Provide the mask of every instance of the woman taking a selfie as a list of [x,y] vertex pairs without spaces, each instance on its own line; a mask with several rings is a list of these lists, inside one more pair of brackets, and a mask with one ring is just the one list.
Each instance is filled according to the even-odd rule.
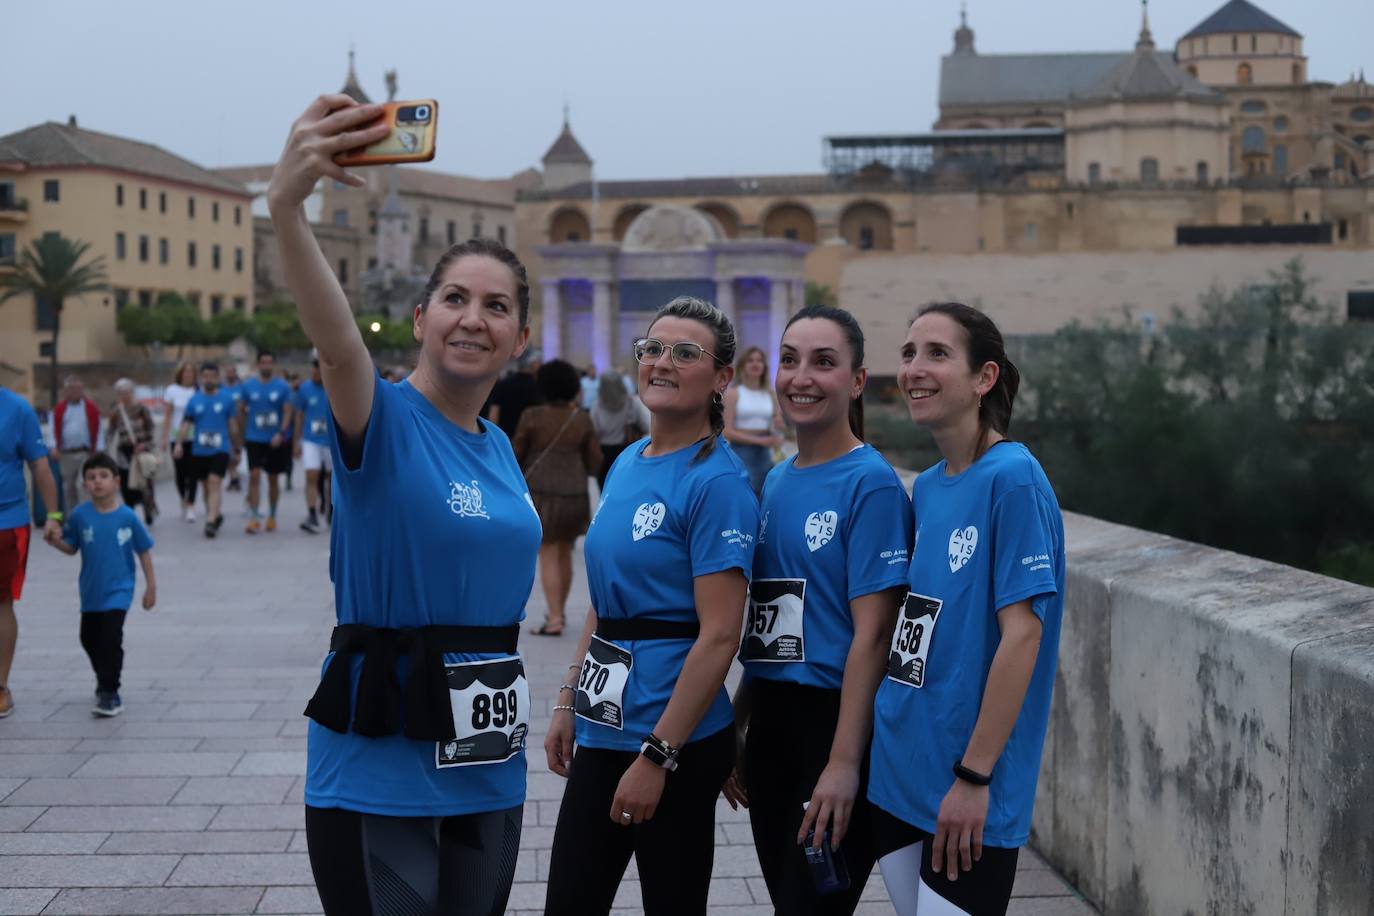
[[545,913],[584,916],[608,913],[631,856],[636,858],[645,914],[705,914],[714,852],[715,801],[735,758],[732,713],[723,683],[737,649],[758,521],[757,506],[741,464],[720,438],[723,423],[721,395],[731,379],[735,329],[722,312],[704,301],[683,297],[662,307],[635,349],[643,400],[651,415],[650,436],[622,452],[610,472],[584,546],[592,606],[567,680],[558,697],[545,747],[550,769],[568,778],[553,840]]
[[297,302],[301,323],[316,349],[332,415],[330,434],[337,500],[331,567],[338,618],[318,691],[310,702],[305,828],[312,868],[326,914],[395,913],[500,914],[509,894],[518,849],[526,776],[523,746],[528,720],[528,687],[515,642],[533,579],[541,527],[506,436],[477,415],[502,368],[527,346],[528,285],[524,268],[510,251],[492,240],[474,240],[452,247],[439,260],[412,315],[419,362],[409,377],[394,385],[381,382],[338,282],[312,234],[302,205],[322,178],[362,186],[333,160],[337,154],[380,140],[390,128],[375,123],[383,106],[358,104],[345,95],[323,95],[294,124],[267,194],[287,282]]
[[1006,438],[1020,375],[1005,353],[1002,336],[988,316],[963,304],[945,303],[924,307],[911,326],[902,350],[898,381],[913,421],[931,432],[944,460],[919,475],[912,492],[916,535],[905,600],[892,638],[887,673],[876,695],[869,791],[880,868],[898,916],[1005,914],[1015,878],[1018,849],[1027,841],[1054,680],[1063,601],[1065,565],[1062,516],[1046,475],[1026,447]]
[[[874,694],[886,668],[888,644],[905,586],[912,535],[911,503],[894,469],[863,439],[864,335],[853,315],[838,308],[813,305],[800,310],[788,323],[780,343],[776,390],[783,412],[796,429],[798,453],[773,469],[764,483],[761,524],[741,654],[746,675],[735,697],[736,721],[748,725],[741,779],[726,784],[727,801],[747,805],[760,864],[775,911],[790,914],[850,914],[855,910],[874,862],[865,790]],[[826,870],[827,845],[833,880],[817,880]]]

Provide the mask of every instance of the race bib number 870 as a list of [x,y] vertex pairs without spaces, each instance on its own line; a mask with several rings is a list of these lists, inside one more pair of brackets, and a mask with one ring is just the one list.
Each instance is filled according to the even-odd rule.
[[593,634],[579,675],[574,703],[576,715],[591,722],[620,730],[624,728],[624,692],[633,663],[633,656],[629,651]]
[[927,673],[928,655],[934,630],[942,605],[942,600],[909,592],[905,600],[897,621],[890,650],[887,678],[914,688],[922,688]]
[[528,729],[529,690],[522,660],[517,656],[502,659],[445,665],[456,739],[436,744],[436,765],[440,768],[499,763],[509,759],[523,749]]

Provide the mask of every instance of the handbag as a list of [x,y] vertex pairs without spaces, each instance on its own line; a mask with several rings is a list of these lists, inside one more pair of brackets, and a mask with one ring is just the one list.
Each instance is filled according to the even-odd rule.
[[[129,490],[144,490],[149,482],[155,479],[159,464],[159,457],[155,452],[149,451],[139,452],[135,451],[130,457],[129,468]],[[123,403],[117,405],[125,433],[133,447],[137,449],[137,437],[133,429],[132,424]]]
[[578,413],[578,408],[574,405],[566,420],[548,444],[523,472],[525,478],[528,483],[534,471],[557,443],[561,437]]

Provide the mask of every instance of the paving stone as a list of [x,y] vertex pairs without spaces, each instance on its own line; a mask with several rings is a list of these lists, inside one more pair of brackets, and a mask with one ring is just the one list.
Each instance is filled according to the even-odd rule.
[[67,833],[52,833],[30,832],[28,833],[0,833],[0,856],[17,855],[41,855],[94,853],[110,834],[81,832]]
[[1013,897],[1027,897],[1060,896],[1071,890],[1059,875],[1049,869],[1035,869],[1024,871],[1018,871],[1013,888]]
[[74,750],[81,739],[72,737],[68,738],[21,738],[11,737],[6,733],[0,733],[5,735],[4,740],[0,742],[0,755],[9,754],[24,754],[61,753]]
[[216,854],[210,855],[190,854],[183,857],[166,882],[170,886],[307,885],[313,887],[314,882],[307,855],[284,853],[273,854]]
[[0,912],[12,916],[38,916],[58,892],[53,889],[27,888],[25,889],[0,889]]
[[317,892],[313,887],[272,887],[268,888],[255,913],[264,914],[318,914],[324,912]]
[[306,754],[303,748],[298,751],[266,751],[245,753],[233,769],[232,775],[280,775],[299,776],[304,774],[306,765]]
[[[0,778],[0,802],[6,802],[10,796],[25,782],[25,779],[19,778]],[[13,802],[7,802],[12,804]]]
[[267,853],[287,851],[296,834],[290,830],[267,831],[223,831],[208,830],[195,832],[176,831],[160,832],[128,832],[112,834],[99,848],[100,854],[159,853],[173,854],[212,853]]
[[207,829],[219,809],[213,806],[73,806],[49,808],[28,827],[28,831],[63,832],[95,831],[100,832],[149,831],[193,831]]
[[262,888],[218,887],[170,888],[124,889],[99,891],[82,888],[63,890],[44,912],[44,916],[51,914],[122,916],[129,914],[252,914],[264,892]]
[[[100,738],[82,738],[73,750],[77,752],[103,754],[157,754],[196,751],[204,739],[193,737],[171,738],[102,737]],[[202,750],[222,750],[213,748],[205,748]]]
[[96,754],[72,775],[78,778],[93,776],[211,776],[228,775],[240,758],[240,754],[226,753],[173,752],[169,753],[110,753]]
[[290,789],[294,780],[290,777],[258,776],[223,776],[219,777],[191,777],[172,801],[173,804],[212,804],[231,805],[280,803]]
[[4,798],[3,804],[30,805],[133,805],[164,804],[174,796],[187,780],[177,777],[94,777],[81,779],[30,779],[23,786]]
[[[126,704],[120,718],[126,723],[137,721],[158,721],[172,708],[170,703],[144,703],[142,704]],[[93,698],[82,701],[65,703],[45,718],[45,722],[64,722],[89,721],[92,717]]]
[[173,855],[139,855],[117,856],[75,855],[7,855],[0,873],[0,887],[129,887],[162,885],[177,865],[180,857]]
[[244,719],[242,720],[154,722],[129,722],[119,733],[120,737],[178,738],[191,737],[201,738],[220,737],[263,737],[276,735],[281,723]]
[[1007,916],[1096,916],[1097,910],[1080,898],[1072,896],[1059,896],[1057,897],[1043,897],[1013,898],[1008,907]]
[[0,806],[0,832],[21,831],[25,829],[47,809],[39,806],[29,807],[16,806],[10,807]]
[[42,753],[0,754],[0,777],[65,777],[71,775],[90,759],[90,754],[63,753],[59,754]]
[[209,830],[304,830],[304,807],[300,805],[235,805],[224,807],[209,825]]

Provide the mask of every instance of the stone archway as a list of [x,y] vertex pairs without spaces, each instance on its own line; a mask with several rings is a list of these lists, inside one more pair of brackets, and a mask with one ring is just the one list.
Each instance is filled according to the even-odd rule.
[[817,227],[814,215],[808,207],[797,203],[786,202],[774,206],[766,214],[763,221],[763,236],[770,238],[783,238],[815,245],[817,237]]
[[720,202],[704,202],[696,205],[695,209],[711,217],[718,223],[725,238],[732,239],[739,237],[740,218],[734,208]]
[[850,246],[858,250],[893,250],[893,222],[891,213],[885,205],[871,201],[858,201],[846,207],[842,212],[839,223],[839,233]]
[[555,212],[550,222],[549,235],[549,243],[556,244],[571,242],[591,242],[591,227],[587,217],[578,207],[565,207]]
[[613,237],[616,242],[622,241],[634,220],[641,214],[650,208],[647,204],[635,203],[623,206],[616,214],[613,223]]

